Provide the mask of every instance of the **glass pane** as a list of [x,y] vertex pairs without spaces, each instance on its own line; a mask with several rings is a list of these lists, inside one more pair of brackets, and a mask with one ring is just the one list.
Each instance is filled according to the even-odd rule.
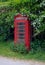
[[18,30],[18,32],[24,32],[26,30]]
[[20,25],[24,25],[26,23],[20,22],[16,24]]
[[19,37],[19,39],[24,39],[24,37]]
[[25,36],[24,35],[23,33],[21,33],[17,35],[21,36]]
[[20,43],[24,43],[24,39],[18,39],[19,44]]
[[18,26],[19,29],[24,29],[26,27],[24,26]]

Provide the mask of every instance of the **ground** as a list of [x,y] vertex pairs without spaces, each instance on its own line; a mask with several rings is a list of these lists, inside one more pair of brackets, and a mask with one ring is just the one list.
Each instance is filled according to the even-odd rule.
[[14,58],[16,59],[13,59],[5,57],[0,56],[0,65],[45,65],[45,63],[43,62],[31,60],[23,60],[19,59],[21,60]]

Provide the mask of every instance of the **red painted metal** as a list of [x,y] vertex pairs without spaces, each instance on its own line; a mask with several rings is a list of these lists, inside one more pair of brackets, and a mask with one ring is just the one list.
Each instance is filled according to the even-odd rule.
[[[17,16],[14,17],[14,43],[21,43],[21,41],[24,42],[25,46],[27,50],[30,50],[30,43],[31,43],[31,21],[28,18],[27,16],[23,16],[24,15],[18,14]],[[21,39],[21,38],[19,38],[20,36],[19,36],[19,33],[20,35],[24,35],[24,38]],[[24,30],[24,32],[19,32],[19,30]],[[21,28],[20,26],[22,26],[23,25],[23,29],[20,29]],[[20,42],[19,42],[19,39],[20,39]],[[19,25],[18,24],[19,24]],[[18,26],[19,26],[19,27]],[[20,27],[20,28],[19,28]],[[22,36],[21,36],[22,37]]]

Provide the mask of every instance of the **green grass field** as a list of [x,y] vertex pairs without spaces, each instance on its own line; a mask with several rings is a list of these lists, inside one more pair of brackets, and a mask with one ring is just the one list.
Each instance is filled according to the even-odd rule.
[[10,48],[10,44],[14,42],[10,41],[7,41],[9,42],[0,42],[0,56],[3,56],[12,58],[25,59],[30,60],[28,59],[38,60],[45,61],[45,52],[32,53],[30,52],[27,54],[22,54],[18,52],[13,52]]

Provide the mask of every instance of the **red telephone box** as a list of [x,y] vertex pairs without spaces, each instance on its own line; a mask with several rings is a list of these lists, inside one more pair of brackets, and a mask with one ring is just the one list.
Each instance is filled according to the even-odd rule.
[[27,50],[30,50],[31,36],[31,22],[28,18],[27,16],[24,16],[20,14],[19,13],[16,17],[15,15],[14,22],[14,43],[24,43]]

